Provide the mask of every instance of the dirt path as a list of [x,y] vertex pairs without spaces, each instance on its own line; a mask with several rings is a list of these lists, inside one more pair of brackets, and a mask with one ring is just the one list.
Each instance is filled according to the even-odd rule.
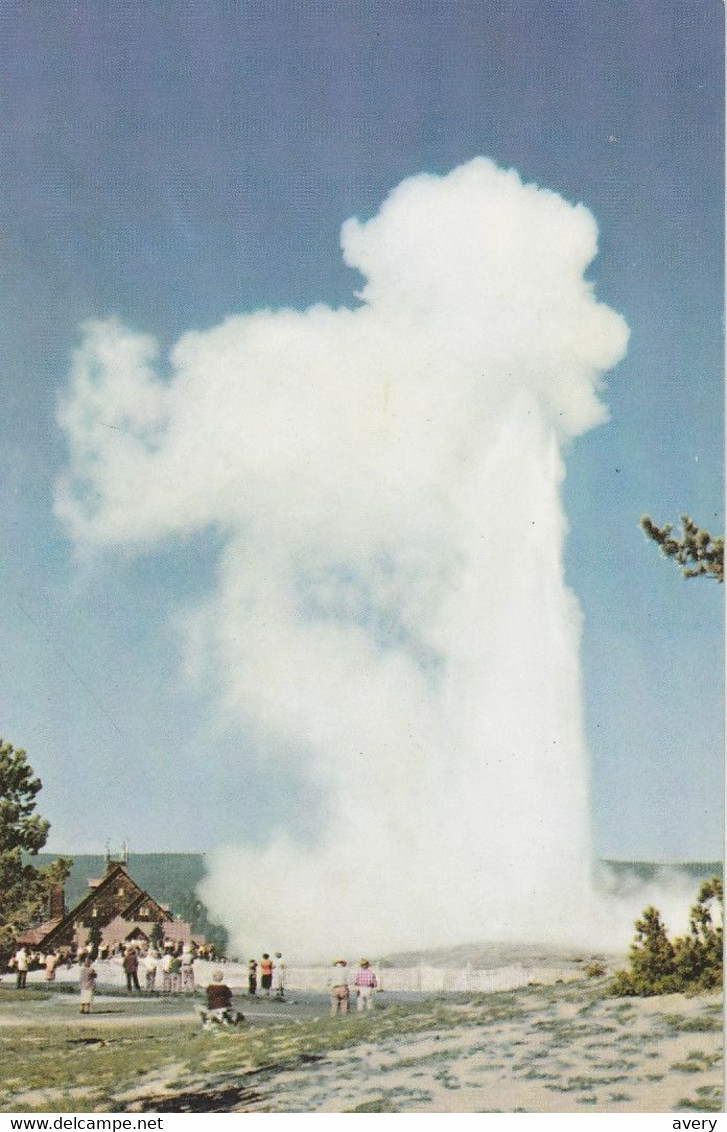
[[[193,999],[167,999],[110,995],[102,994],[95,996],[90,1015],[80,1015],[77,995],[53,994],[46,998],[16,999],[9,1003],[4,1003],[0,994],[0,1028],[36,1026],[113,1027],[136,1027],[199,1024],[196,1008],[204,999],[200,995]],[[297,1004],[292,1002],[274,1009],[266,1009],[255,1002],[249,1007],[246,1002],[240,1002],[246,1018],[251,1022],[265,1024],[284,1020],[299,1021],[314,1012],[309,1003]]]

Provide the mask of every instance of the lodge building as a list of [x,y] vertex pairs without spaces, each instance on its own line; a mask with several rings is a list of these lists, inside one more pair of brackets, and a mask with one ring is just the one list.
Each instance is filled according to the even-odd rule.
[[128,856],[125,852],[120,860],[113,860],[107,853],[105,870],[102,877],[88,880],[89,891],[74,908],[66,913],[62,889],[56,890],[51,896],[48,911],[49,919],[18,935],[18,942],[43,952],[81,950],[88,946],[94,936],[96,944],[104,944],[112,951],[118,944],[151,942],[153,936],[160,936],[164,942],[201,945],[205,943],[204,936],[192,935],[189,923],[174,918],[168,906],[160,903],[133,880],[128,871]]

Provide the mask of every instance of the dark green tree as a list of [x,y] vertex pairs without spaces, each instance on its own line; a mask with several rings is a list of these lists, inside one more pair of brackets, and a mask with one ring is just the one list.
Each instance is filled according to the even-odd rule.
[[24,750],[14,748],[11,743],[0,739],[0,854],[21,850],[35,854],[46,844],[50,823],[33,813],[36,805],[35,799],[42,787],[41,779],[35,777]]
[[699,891],[697,901],[690,912],[690,933],[686,936],[675,940],[675,958],[677,974],[682,984],[691,989],[707,991],[721,987],[723,979],[723,927],[722,923],[724,903],[722,880],[716,876],[703,883]]
[[721,988],[723,979],[723,887],[721,879],[715,876],[700,887],[697,900],[690,913],[690,930],[688,935],[670,940],[658,911],[653,907],[646,908],[641,919],[636,921],[636,938],[630,950],[630,969],[616,972],[611,987],[611,993],[618,995],[647,996],[680,992],[696,992]]
[[635,922],[636,934],[635,940],[630,949],[630,971],[617,971],[612,987],[613,993],[620,995],[653,995],[673,992],[677,990],[676,980],[675,949],[668,937],[666,929],[656,908],[649,906],[644,911],[641,919]]
[[6,957],[12,951],[16,935],[42,918],[51,890],[63,884],[70,871],[70,860],[61,857],[45,869],[39,869],[24,861],[24,854],[35,855],[46,843],[50,824],[35,813],[36,798],[42,787],[41,780],[35,776],[24,750],[14,748],[12,744],[0,738],[0,957]]
[[680,520],[682,529],[680,538],[673,534],[673,526],[669,524],[659,528],[648,515],[641,518],[640,525],[646,536],[657,543],[666,557],[675,559],[680,566],[685,577],[710,576],[720,583],[723,583],[723,561],[724,537],[714,538],[707,530],[700,528],[689,516],[682,514]]

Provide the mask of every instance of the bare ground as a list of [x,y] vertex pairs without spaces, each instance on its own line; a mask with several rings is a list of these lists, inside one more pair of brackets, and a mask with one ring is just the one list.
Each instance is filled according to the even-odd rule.
[[[42,1057],[63,1058],[65,1076],[23,1087],[23,1074],[4,1082],[10,1111],[437,1112],[722,1112],[722,997],[668,995],[646,999],[605,998],[605,983],[584,979],[575,982],[463,999],[451,996],[403,1006],[394,1001],[363,1017],[328,1019],[321,999],[321,1017],[246,1026],[239,1031],[201,1035],[183,1006],[178,1014],[72,1017],[67,1003],[34,1013],[33,1029],[27,1033],[42,1079]],[[23,1057],[23,1012],[4,1007],[0,999],[0,1021],[27,1072],[33,1058]]]

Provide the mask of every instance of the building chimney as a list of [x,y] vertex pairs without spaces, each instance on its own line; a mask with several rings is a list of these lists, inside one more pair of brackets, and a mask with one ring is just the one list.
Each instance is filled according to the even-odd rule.
[[63,918],[65,912],[65,905],[64,890],[62,886],[54,886],[51,890],[49,896],[49,919]]

